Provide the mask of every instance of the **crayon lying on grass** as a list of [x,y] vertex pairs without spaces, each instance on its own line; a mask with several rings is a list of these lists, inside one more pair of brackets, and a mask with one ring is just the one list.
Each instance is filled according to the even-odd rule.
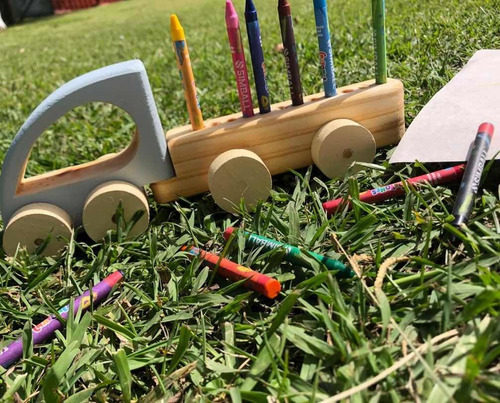
[[[261,247],[263,251],[268,251],[282,248],[285,252],[284,259],[292,264],[303,267],[310,267],[310,265],[304,258],[305,256],[298,247],[297,247],[273,240],[262,236],[247,232],[245,232],[249,244],[256,247]],[[341,276],[348,277],[352,277],[354,273],[340,261],[312,252],[307,252],[319,262],[323,264],[330,270],[338,271]],[[224,232],[224,237],[227,241],[235,229],[234,227],[229,227]]]
[[456,199],[453,210],[454,219],[452,225],[459,227],[467,222],[474,204],[474,200],[478,192],[482,173],[486,162],[486,158],[494,131],[494,127],[492,123],[485,122],[480,125],[477,131],[473,146],[471,150]]
[[[63,325],[55,315],[51,315],[43,321],[32,328],[32,334],[33,346],[42,343],[50,337],[54,335],[55,331],[60,329]],[[114,286],[123,279],[123,273],[120,271],[115,271],[92,288],[92,300],[94,305],[99,303],[107,297]],[[0,366],[7,368],[16,361],[22,357],[23,351],[22,339],[21,337],[0,351]],[[90,292],[87,291],[75,300],[73,306],[73,313],[76,314],[80,308],[84,311],[88,308],[91,302]],[[57,311],[64,320],[68,317],[69,305],[67,305]]]
[[226,0],[226,14],[225,16],[228,36],[232,57],[233,65],[237,86],[241,109],[242,113],[244,117],[250,117],[254,115],[249,81],[245,58],[245,57],[238,16],[231,1],[232,0]]
[[204,128],[204,123],[197,95],[193,72],[192,69],[184,30],[179,21],[178,17],[173,13],[170,18],[170,31],[178,67],[181,75],[188,112],[193,131]]
[[195,247],[184,246],[180,249],[187,252],[193,257],[198,256],[207,263],[207,265],[213,269],[217,267],[217,274],[218,274],[231,280],[236,281],[247,279],[243,284],[244,286],[262,294],[269,298],[275,298],[279,293],[281,289],[281,285],[279,281],[264,274],[259,273],[247,267],[242,266],[225,258],[221,258],[215,254],[206,251]]
[[[459,180],[462,176],[464,172],[465,167],[464,163],[456,166],[440,170],[423,175],[408,179],[407,182],[414,185],[417,184],[427,182],[432,185],[437,185],[444,184]],[[359,194],[359,200],[365,203],[376,203],[394,197],[404,195],[405,193],[403,182],[399,182],[366,191]],[[352,204],[344,198],[339,198],[323,203],[323,207],[328,214],[332,214],[342,206],[347,205],[349,208]]]

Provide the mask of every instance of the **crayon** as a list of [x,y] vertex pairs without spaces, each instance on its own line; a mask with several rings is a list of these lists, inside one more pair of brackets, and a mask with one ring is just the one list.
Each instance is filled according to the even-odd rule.
[[190,247],[185,246],[180,249],[187,252],[193,257],[197,256],[201,258],[210,268],[215,269],[217,266],[217,274],[218,274],[231,280],[236,281],[247,279],[243,284],[244,286],[262,294],[267,297],[273,299],[278,295],[281,289],[281,285],[279,281],[264,274],[259,273],[247,267],[242,266],[227,259],[221,258],[215,254],[206,251],[195,247],[190,246]]
[[204,128],[204,124],[202,115],[196,90],[195,82],[190,59],[188,48],[184,31],[176,15],[172,14],[170,17],[170,31],[177,62],[181,77],[189,116],[193,131]]
[[314,10],[316,25],[319,47],[320,64],[325,94],[326,98],[331,97],[336,95],[336,85],[331,42],[328,19],[326,0],[314,0]]
[[[414,185],[426,182],[432,185],[439,185],[448,183],[459,180],[462,177],[465,167],[464,163],[463,164],[440,170],[423,175],[408,179],[406,182]],[[359,194],[359,200],[365,203],[376,203],[394,197],[404,195],[405,193],[403,182],[395,183],[365,191]],[[344,198],[338,198],[324,203],[323,202],[323,207],[328,214],[332,214],[343,206],[351,207],[351,203]]]
[[[42,343],[50,337],[54,335],[55,331],[61,329],[62,324],[55,315],[51,315],[43,321],[32,328],[32,334],[33,346]],[[115,271],[92,288],[93,302],[96,305],[106,298],[114,286],[123,279],[123,273],[120,271]],[[0,366],[7,368],[16,361],[22,357],[23,351],[22,339],[21,337],[0,351]],[[89,307],[91,300],[89,291],[87,291],[75,300],[73,306],[73,311],[75,315],[81,307],[83,312]],[[65,319],[68,317],[69,305],[67,305],[58,310],[59,315]]]
[[231,0],[226,0],[226,12],[225,16],[228,36],[237,86],[240,104],[243,117],[249,117],[254,116],[251,93],[243,45],[238,17]]
[[471,150],[467,162],[463,176],[455,202],[452,214],[454,218],[452,225],[459,227],[463,224],[467,223],[479,188],[481,177],[486,161],[487,155],[494,132],[494,127],[492,123],[484,122],[479,127]]
[[376,66],[376,84],[382,84],[387,82],[386,46],[385,27],[385,0],[372,0],[372,14],[373,36]]
[[298,59],[296,49],[292,18],[291,13],[291,6],[287,0],[278,0],[278,11],[280,23],[280,27],[283,45],[283,51],[286,66],[292,104],[295,106],[303,104],[303,96]]
[[[261,247],[263,251],[269,251],[275,249],[284,249],[285,252],[284,257],[285,260],[295,265],[302,267],[311,268],[310,264],[304,259],[304,255],[298,247],[297,247],[280,242],[255,234],[251,233],[245,231],[245,235],[249,244],[256,247]],[[340,261],[312,252],[307,252],[319,262],[323,264],[330,270],[338,271],[341,276],[346,277],[352,277],[354,273]],[[235,229],[234,227],[228,227],[224,232],[223,236],[227,241]]]
[[250,51],[258,101],[260,113],[263,114],[271,111],[270,101],[267,83],[261,36],[257,13],[255,6],[252,0],[246,0],[245,11],[245,17]]

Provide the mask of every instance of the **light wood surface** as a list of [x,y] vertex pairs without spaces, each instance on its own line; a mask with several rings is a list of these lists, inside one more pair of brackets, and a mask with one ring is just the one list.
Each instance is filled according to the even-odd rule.
[[212,163],[209,168],[208,177],[208,187],[216,203],[224,210],[234,213],[238,212],[241,199],[244,199],[245,206],[251,211],[260,200],[265,200],[269,197],[272,186],[272,179],[269,171],[260,157],[254,153],[250,151],[242,149],[236,149],[227,151],[218,156]]
[[[354,121],[347,119],[337,119],[328,123],[319,129],[313,139],[311,147],[311,152],[314,163],[323,173],[326,176],[330,178],[339,178],[343,177],[353,162],[373,162],[376,152],[376,145],[375,140],[369,130]],[[362,167],[354,166],[350,169],[352,173],[359,171]]]
[[3,240],[3,246],[7,255],[12,256],[14,255],[18,246],[23,247],[31,254],[49,238],[48,244],[41,254],[44,256],[52,256],[60,254],[70,238],[72,234],[72,227],[69,215],[63,210],[57,206],[45,203],[33,203],[22,208],[15,212],[8,224],[5,230]]
[[23,195],[34,194],[44,189],[61,186],[71,183],[83,180],[90,177],[100,176],[118,171],[130,163],[137,150],[138,142],[138,133],[135,131],[131,144],[119,153],[112,153],[104,155],[93,161],[52,171],[32,177],[24,178],[24,169],[20,174],[16,195]]
[[147,229],[149,221],[149,208],[147,198],[142,190],[131,184],[120,181],[111,181],[98,186],[89,196],[85,203],[83,211],[83,226],[90,238],[97,242],[103,238],[109,230],[117,229],[117,221],[116,212],[121,202],[123,209],[123,217],[125,221],[122,225],[122,229],[130,222],[134,214],[138,211],[143,211],[144,213],[128,234],[129,239],[142,233]]
[[304,97],[304,105],[293,107],[290,101],[273,104],[271,113],[243,119],[240,113],[205,121],[205,128],[194,132],[187,126],[172,129],[166,134],[170,155],[178,177],[151,185],[157,202],[166,202],[174,200],[181,196],[191,196],[208,190],[208,171],[211,164],[221,153],[233,149],[245,148],[255,153],[262,159],[272,175],[307,166],[312,164],[311,148],[312,140],[317,130],[330,121],[341,118],[350,119],[364,126],[373,134],[377,147],[398,143],[404,132],[404,116],[403,85],[399,80],[389,79],[386,84],[376,85],[372,80],[339,88],[337,97],[324,98],[322,93]]

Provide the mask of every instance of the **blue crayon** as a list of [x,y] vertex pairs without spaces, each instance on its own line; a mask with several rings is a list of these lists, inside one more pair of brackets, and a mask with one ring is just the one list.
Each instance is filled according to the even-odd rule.
[[266,78],[266,74],[262,44],[256,8],[252,0],[246,0],[245,11],[245,16],[250,52],[258,100],[259,108],[261,114],[267,113],[271,111],[268,88]]
[[327,11],[326,0],[314,0],[314,10],[319,47],[320,63],[325,93],[325,97],[331,97],[336,95],[336,85],[331,43],[328,19]]

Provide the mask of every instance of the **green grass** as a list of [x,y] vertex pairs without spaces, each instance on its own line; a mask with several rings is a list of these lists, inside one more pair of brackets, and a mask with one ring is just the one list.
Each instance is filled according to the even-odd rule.
[[[357,203],[352,211],[340,213],[328,220],[318,207],[320,201],[421,173],[422,166],[388,166],[386,148],[361,174],[339,181],[328,181],[314,168],[275,177],[273,197],[255,213],[230,216],[215,207],[209,195],[165,205],[151,203],[153,219],[147,234],[127,243],[119,233],[94,246],[81,234],[60,260],[22,255],[16,261],[0,257],[0,347],[5,345],[114,270],[123,270],[127,279],[105,303],[86,314],[69,319],[66,327],[43,345],[31,347],[26,333],[25,359],[1,376],[0,392],[6,400],[124,401],[129,399],[150,402],[163,397],[180,400],[265,402],[268,395],[285,402],[317,402],[360,385],[349,401],[497,401],[500,397],[500,320],[500,251],[499,201],[495,182],[487,185],[476,203],[469,226],[457,243],[450,240],[454,232],[448,224],[456,187],[425,189],[375,206]],[[0,33],[0,159],[5,153],[18,129],[34,108],[63,82],[92,69],[136,57],[145,62],[164,129],[187,123],[183,96],[168,36],[168,15],[176,11],[185,27],[205,118],[238,111],[237,97],[226,40],[222,1],[135,0],[29,23]],[[500,48],[499,1],[421,1],[387,0],[389,74],[404,81],[407,124],[478,48]],[[281,279],[284,290],[274,302],[212,275],[198,262],[191,263],[178,248],[191,241],[220,253],[224,247],[222,232],[227,226],[241,224],[253,231],[346,261],[348,256],[367,255],[359,264],[363,279],[340,280],[320,266],[305,270],[282,262],[278,252],[263,257],[244,247],[242,238],[228,249],[229,258]],[[48,129],[36,144],[26,173],[30,175],[88,161],[127,145],[134,123],[119,109],[97,104],[77,108]],[[341,0],[329,3],[339,86],[373,77],[373,59],[369,0]],[[316,63],[317,46],[310,0],[296,0],[292,2],[305,93],[321,92]],[[257,0],[273,102],[288,98],[282,55],[272,49],[280,42],[275,3]],[[381,288],[375,287],[375,279],[385,259],[409,257],[389,267]],[[243,1],[236,5],[241,14]]]

